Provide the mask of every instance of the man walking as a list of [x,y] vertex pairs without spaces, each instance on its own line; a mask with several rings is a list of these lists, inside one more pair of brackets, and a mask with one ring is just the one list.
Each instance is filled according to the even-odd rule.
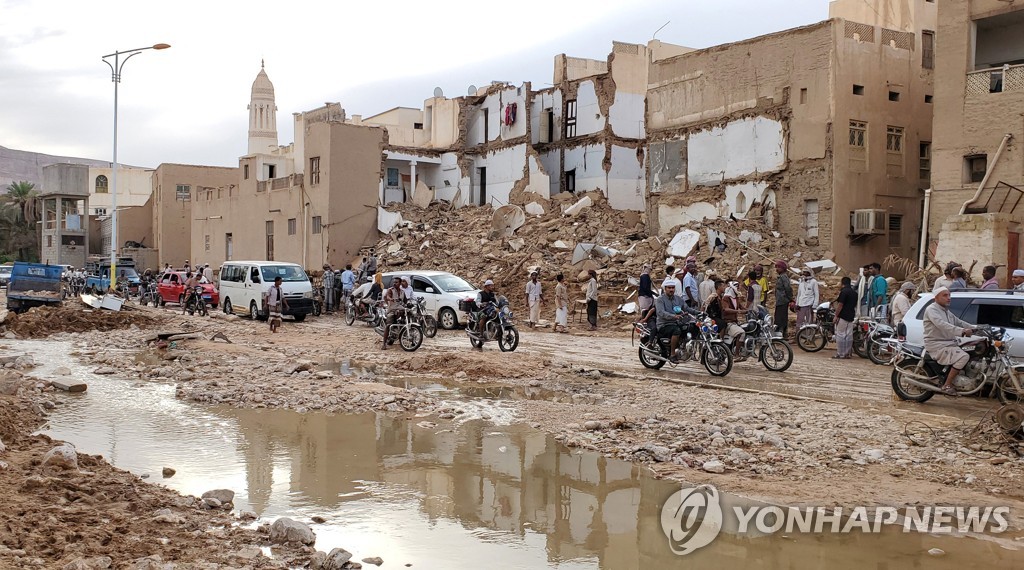
[[853,343],[854,321],[856,317],[856,309],[858,301],[856,292],[852,289],[852,283],[849,277],[844,276],[841,281],[841,287],[836,303],[836,310],[834,320],[837,343],[837,354],[832,358],[839,359],[847,359],[851,358]]
[[811,269],[805,267],[801,272],[801,276],[798,285],[798,291],[796,299],[797,311],[796,329],[799,330],[803,325],[811,323],[814,309],[819,304],[819,289],[817,281],[812,275]]
[[790,305],[794,303],[794,299],[791,280],[788,275],[788,266],[786,262],[780,260],[776,262],[775,267],[778,276],[775,285],[775,309],[774,316],[776,328],[782,335],[784,339],[788,333],[789,309]]
[[529,308],[529,315],[528,326],[533,329],[539,321],[540,310],[543,299],[542,286],[539,280],[539,275],[537,271],[532,271],[530,280],[527,282],[525,291],[527,304]]
[[597,272],[592,269],[588,271],[589,279],[586,290],[586,297],[588,320],[590,326],[590,330],[593,331],[597,329],[598,295],[598,291],[599,287],[597,279]]
[[899,290],[893,297],[890,304],[892,308],[891,317],[891,326],[898,327],[901,323],[904,317],[909,311],[912,305],[911,299],[914,294],[916,287],[914,283],[910,281],[906,281],[901,286]]
[[716,274],[714,270],[708,269],[705,273],[705,277],[703,281],[700,282],[699,288],[700,308],[701,308],[707,305],[709,299],[714,295],[716,290],[715,281]]
[[685,273],[683,279],[683,297],[689,308],[698,309],[701,305],[701,301],[698,282],[696,278],[697,270],[696,264],[687,264],[685,267]]
[[[556,332],[567,333],[568,331],[567,325],[568,307],[568,290],[564,282],[564,276],[560,272],[556,277],[555,297],[556,311],[555,325],[554,329]],[[648,277],[648,288],[650,288],[649,281],[649,274]]]
[[326,313],[330,313],[335,309],[334,298],[334,283],[335,273],[329,264],[323,264],[323,290],[325,310]]
[[208,264],[204,264],[203,274],[206,279],[208,283],[213,283],[214,276],[213,271]]
[[268,318],[271,332],[275,334],[281,325],[283,309],[287,308],[288,304],[285,298],[281,287],[282,281],[281,276],[275,277],[273,285],[266,294],[266,303],[268,314]]

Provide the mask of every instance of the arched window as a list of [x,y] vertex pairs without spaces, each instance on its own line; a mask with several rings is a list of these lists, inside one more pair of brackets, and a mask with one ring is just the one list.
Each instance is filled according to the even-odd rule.
[[95,182],[96,193],[108,193],[108,178],[104,175],[98,175]]
[[746,196],[741,192],[737,194],[736,201],[735,214],[742,214],[746,213],[747,206],[746,205]]

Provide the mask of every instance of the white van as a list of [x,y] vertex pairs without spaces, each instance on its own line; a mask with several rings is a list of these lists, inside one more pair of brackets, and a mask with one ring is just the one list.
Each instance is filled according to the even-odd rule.
[[287,306],[281,314],[293,316],[296,321],[303,321],[308,314],[313,312],[313,291],[311,282],[301,266],[291,263],[268,261],[233,261],[222,264],[219,273],[219,295],[223,312],[249,316],[254,319],[266,319],[267,315],[263,310],[263,297],[273,284],[276,277],[282,277],[282,287]]

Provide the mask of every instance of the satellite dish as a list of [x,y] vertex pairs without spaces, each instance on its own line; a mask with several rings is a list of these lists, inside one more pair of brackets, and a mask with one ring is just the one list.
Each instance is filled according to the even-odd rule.
[[468,95],[475,95],[478,89],[475,85],[470,85],[468,89]]
[[444,95],[442,90],[440,87],[436,87],[433,92],[434,97],[437,98],[442,98]]

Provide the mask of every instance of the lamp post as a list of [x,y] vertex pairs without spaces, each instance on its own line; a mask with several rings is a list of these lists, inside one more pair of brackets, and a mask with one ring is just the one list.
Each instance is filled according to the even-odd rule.
[[[113,139],[112,196],[110,270],[108,287],[112,290],[116,290],[117,238],[118,223],[117,198],[118,189],[117,182],[117,173],[118,167],[117,156],[118,88],[121,77],[121,70],[129,58],[148,49],[162,50],[171,47],[169,44],[159,43],[151,46],[115,52],[101,57],[103,61],[111,68],[114,87]],[[112,62],[107,58],[113,58]]]

